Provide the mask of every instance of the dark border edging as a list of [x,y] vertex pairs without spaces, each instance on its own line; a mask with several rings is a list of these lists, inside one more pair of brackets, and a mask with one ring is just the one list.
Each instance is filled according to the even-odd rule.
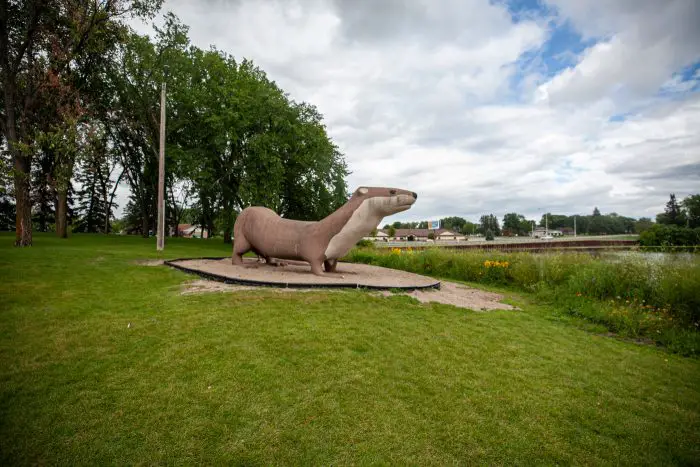
[[393,287],[343,283],[310,284],[298,283],[290,283],[272,282],[233,278],[189,268],[174,263],[179,261],[194,260],[221,260],[229,257],[198,257],[196,258],[179,258],[168,260],[164,260],[163,264],[174,268],[189,274],[194,274],[210,280],[231,284],[265,287],[282,288],[307,289],[311,288],[326,289],[336,288],[351,289],[382,290],[399,290],[408,291],[426,289],[440,289],[441,283],[439,280],[434,284],[423,286],[397,286]]

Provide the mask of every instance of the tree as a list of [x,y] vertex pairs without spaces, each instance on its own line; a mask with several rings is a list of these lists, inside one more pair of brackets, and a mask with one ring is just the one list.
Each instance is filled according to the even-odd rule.
[[601,214],[598,208],[596,207],[594,207],[593,214],[592,214],[594,217],[601,216]]
[[687,226],[691,228],[695,228],[700,227],[700,194],[696,194],[694,195],[690,195],[685,198],[682,203],[682,206],[685,212]]
[[49,232],[49,226],[55,223],[55,205],[57,201],[55,189],[52,180],[54,157],[47,151],[41,151],[35,159],[36,163],[32,169],[31,176],[31,196],[33,220],[33,229],[43,232]]
[[78,174],[77,179],[82,189],[78,192],[79,202],[77,213],[79,217],[77,224],[74,228],[74,232],[93,233],[100,232],[108,234],[113,205],[110,195],[113,183],[111,177],[114,168],[108,151],[106,138],[102,132],[95,130],[91,135],[87,150],[80,162],[81,169]]
[[480,231],[485,235],[487,230],[491,230],[492,235],[501,236],[501,231],[498,220],[493,214],[488,214],[490,215],[485,215],[481,216],[480,221]]
[[[173,98],[184,102],[178,115],[184,116],[181,129],[169,145],[170,153],[176,153],[184,176],[191,178],[196,201],[193,205],[198,214],[198,222],[210,231],[218,224],[224,235],[224,242],[230,242],[235,214],[249,205],[264,205],[284,217],[302,220],[317,220],[326,216],[346,202],[348,196],[345,178],[348,172],[342,155],[328,137],[319,112],[310,104],[292,102],[282,90],[249,60],[238,62],[216,50],[203,51],[190,47],[188,73],[182,76],[189,84],[177,89]],[[206,120],[200,117],[201,112],[207,114]]]
[[503,231],[508,230],[510,233],[520,235],[527,235],[531,230],[531,222],[526,219],[525,216],[515,213],[509,213],[504,216],[503,225]]
[[654,225],[651,219],[650,218],[642,217],[636,221],[634,225],[634,229],[635,233],[640,234],[648,230]]
[[675,194],[672,193],[669,200],[666,204],[664,213],[657,215],[657,223],[660,224],[675,225],[684,226],[686,222],[685,216],[683,211],[677,202]]
[[493,241],[494,239],[494,235],[493,231],[489,228],[488,228],[485,233],[485,240],[489,241]]
[[396,234],[396,228],[392,225],[390,225],[387,230],[387,233],[390,238],[393,238]]
[[11,165],[5,154],[0,151],[0,231],[7,231],[12,230],[15,220],[15,205],[13,201],[13,197],[10,170]]
[[[14,194],[16,202],[16,246],[28,246],[32,244],[30,180],[35,138],[44,121],[63,118],[64,114],[80,115],[82,84],[77,69],[100,60],[104,51],[115,44],[124,17],[132,15],[147,17],[160,7],[160,0],[142,0],[131,2],[124,0],[101,2],[66,2],[35,0],[22,0],[14,2],[0,1],[0,81],[3,89],[0,119],[2,133],[13,161],[14,171]],[[59,204],[59,214],[65,214],[65,204]]]
[[[188,132],[188,120],[205,121],[200,115],[195,115],[193,100],[198,96],[194,87],[190,95],[184,90],[191,87],[192,61],[186,52],[189,45],[186,28],[173,14],[167,14],[162,30],[157,28],[154,43],[148,37],[129,33],[118,48],[115,58],[105,73],[106,86],[113,91],[104,95],[100,105],[109,111],[104,113],[105,125],[124,173],[124,177],[131,189],[130,215],[126,217],[130,231],[139,231],[145,237],[155,228],[158,178],[160,95],[161,84],[165,81],[167,85],[168,122],[166,126],[166,161],[168,190],[176,178],[186,171],[199,175],[198,167],[181,163],[183,154],[189,143],[196,144]],[[136,221],[140,223],[137,229],[132,223]]]
[[477,231],[478,225],[469,221],[465,221],[465,223],[462,228],[461,233],[465,234],[466,235],[472,235],[476,233]]
[[454,216],[452,217],[448,217],[441,219],[441,226],[446,229],[451,231],[458,232],[462,232],[467,221],[463,218]]

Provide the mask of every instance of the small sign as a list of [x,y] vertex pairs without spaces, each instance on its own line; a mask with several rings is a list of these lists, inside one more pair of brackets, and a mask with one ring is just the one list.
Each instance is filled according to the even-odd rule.
[[438,220],[436,221],[428,221],[428,229],[431,230],[436,230],[440,228],[440,221]]

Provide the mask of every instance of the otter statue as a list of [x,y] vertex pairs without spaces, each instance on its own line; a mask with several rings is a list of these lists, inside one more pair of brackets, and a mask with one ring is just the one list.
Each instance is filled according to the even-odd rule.
[[234,239],[232,261],[233,265],[243,265],[243,254],[252,251],[272,265],[272,259],[302,260],[309,263],[313,274],[324,275],[323,268],[327,272],[336,272],[337,262],[362,238],[376,228],[384,217],[408,210],[415,202],[418,196],[414,192],[393,188],[371,187],[359,187],[345,204],[324,219],[314,222],[293,220],[282,218],[270,209],[257,206],[245,208],[236,219],[234,226]]

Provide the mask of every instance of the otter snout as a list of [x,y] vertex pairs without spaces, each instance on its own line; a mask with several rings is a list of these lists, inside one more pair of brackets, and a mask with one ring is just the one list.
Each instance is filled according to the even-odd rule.
[[414,199],[417,199],[417,193],[413,192],[412,191],[412,195]]

